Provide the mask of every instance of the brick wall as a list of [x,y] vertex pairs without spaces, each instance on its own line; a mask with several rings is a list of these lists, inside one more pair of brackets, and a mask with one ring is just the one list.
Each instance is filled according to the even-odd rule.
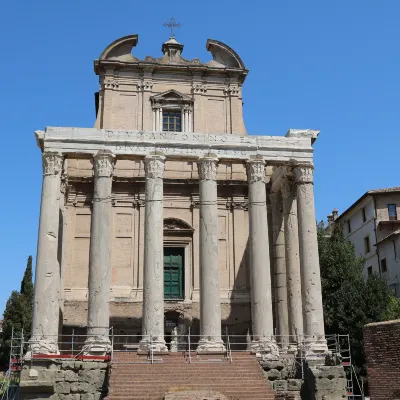
[[369,324],[364,327],[364,344],[367,361],[369,390],[371,400],[400,400],[400,320],[384,322],[374,323]]

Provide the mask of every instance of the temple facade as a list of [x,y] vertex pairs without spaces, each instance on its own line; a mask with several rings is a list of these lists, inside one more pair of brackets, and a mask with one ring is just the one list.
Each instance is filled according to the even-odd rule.
[[326,353],[313,190],[313,146],[319,131],[292,129],[282,136],[249,136],[243,123],[242,88],[248,71],[237,53],[225,44],[215,40],[206,41],[211,61],[187,60],[182,57],[183,46],[174,37],[162,44],[162,57],[140,60],[131,54],[138,42],[138,34],[117,39],[108,46],[94,63],[95,73],[99,76],[100,88],[96,96],[96,121],[93,128],[51,127],[35,132],[43,160],[43,181],[35,285],[35,294],[31,348],[38,353],[57,354],[59,335],[74,330],[87,334],[87,352],[107,352],[110,347],[108,328],[113,327],[114,334],[136,335],[139,348],[147,349],[150,341],[158,351],[171,351],[170,334],[175,329],[181,334],[198,334],[198,351],[225,351],[224,334],[227,328],[231,335],[250,335],[252,350],[276,356],[280,351],[303,344],[309,357]]

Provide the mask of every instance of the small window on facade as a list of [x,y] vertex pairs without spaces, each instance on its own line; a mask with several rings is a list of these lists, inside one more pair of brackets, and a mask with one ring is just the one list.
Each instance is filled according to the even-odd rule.
[[387,271],[387,267],[386,258],[383,258],[381,261],[381,271],[382,273],[386,273]]
[[369,236],[368,236],[364,238],[364,244],[365,250],[365,254],[368,254],[370,251],[370,241]]
[[177,132],[181,132],[182,131],[181,122],[181,111],[175,111],[163,110],[163,131]]
[[388,204],[388,208],[389,220],[397,220],[397,211],[396,204]]
[[351,233],[351,224],[350,220],[345,221],[347,222],[347,229],[348,233]]
[[372,266],[370,266],[367,268],[367,272],[368,276],[371,276],[372,274]]
[[366,210],[364,206],[362,209],[362,216],[363,222],[366,222]]

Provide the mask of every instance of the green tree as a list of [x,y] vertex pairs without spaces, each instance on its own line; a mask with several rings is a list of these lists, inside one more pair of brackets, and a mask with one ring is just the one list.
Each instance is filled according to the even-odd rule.
[[394,297],[386,283],[382,278],[374,274],[365,281],[362,275],[364,259],[356,256],[353,244],[345,238],[340,228],[338,226],[331,236],[327,236],[323,229],[318,229],[318,239],[325,323],[326,334],[349,334],[352,353],[352,362],[363,375],[366,373],[365,358],[363,346],[363,328],[365,324],[400,317],[400,301]]
[[0,362],[2,365],[6,365],[9,359],[12,333],[12,329],[20,336],[22,329],[24,332],[24,337],[26,338],[30,337],[32,318],[33,298],[34,290],[32,280],[32,256],[29,256],[23,279],[21,282],[21,288],[20,292],[13,290],[7,302],[3,316],[3,331],[0,337]]

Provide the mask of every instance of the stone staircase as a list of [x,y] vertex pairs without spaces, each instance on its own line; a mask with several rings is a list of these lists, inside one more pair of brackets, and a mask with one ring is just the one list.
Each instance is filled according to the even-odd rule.
[[112,400],[162,400],[167,393],[201,390],[213,390],[222,394],[232,400],[275,400],[275,393],[269,385],[255,356],[248,353],[232,353],[233,363],[228,362],[222,355],[211,354],[201,355],[192,354],[190,364],[187,354],[181,353],[173,353],[153,356],[157,361],[153,364],[148,364],[147,356],[131,352],[114,353],[109,380],[109,393],[107,399]]

